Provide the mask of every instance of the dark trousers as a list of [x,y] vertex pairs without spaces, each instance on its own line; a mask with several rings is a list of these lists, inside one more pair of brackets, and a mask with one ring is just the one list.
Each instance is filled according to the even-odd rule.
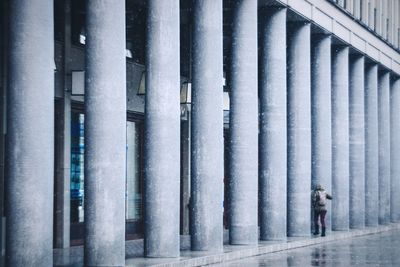
[[315,210],[314,219],[314,224],[317,230],[318,228],[318,218],[320,218],[321,227],[324,228],[326,227],[325,222],[325,218],[327,211],[325,210]]

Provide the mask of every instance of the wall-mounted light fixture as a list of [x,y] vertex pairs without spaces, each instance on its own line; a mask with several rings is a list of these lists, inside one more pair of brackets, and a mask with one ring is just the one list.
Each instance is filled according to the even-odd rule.
[[223,110],[225,111],[229,111],[230,109],[230,99],[229,92],[223,92]]
[[183,104],[190,104],[191,102],[191,83],[187,82],[186,82],[182,84],[180,94],[180,103]]
[[126,58],[131,58],[129,59],[133,58],[133,57],[132,53],[130,49],[126,49],[126,50],[125,54]]
[[146,79],[145,75],[145,71],[143,71],[141,75],[141,77],[137,93],[139,95],[145,95],[145,77]]
[[86,37],[85,28],[83,25],[80,31],[79,38],[79,43],[83,45],[85,45],[86,41]]

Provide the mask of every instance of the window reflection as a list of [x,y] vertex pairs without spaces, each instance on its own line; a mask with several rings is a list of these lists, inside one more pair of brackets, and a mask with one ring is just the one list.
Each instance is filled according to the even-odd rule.
[[127,124],[127,162],[126,195],[126,219],[133,220],[137,220],[141,219],[142,215],[141,207],[142,199],[141,189],[140,172],[140,134],[141,130],[139,124],[134,122],[128,121]]
[[[126,171],[126,219],[131,220],[138,221],[142,219],[142,206],[141,155],[141,150],[142,122],[127,121],[127,139],[126,154],[127,158]],[[73,111],[71,115],[71,180],[70,184],[71,204],[71,223],[79,223],[84,221],[84,155],[85,151],[84,128],[85,115],[81,112],[77,111]]]
[[71,199],[71,222],[83,222],[84,218],[83,207],[84,203],[84,149],[85,151],[84,142],[84,114],[77,112],[72,112],[71,131],[71,183],[70,187]]

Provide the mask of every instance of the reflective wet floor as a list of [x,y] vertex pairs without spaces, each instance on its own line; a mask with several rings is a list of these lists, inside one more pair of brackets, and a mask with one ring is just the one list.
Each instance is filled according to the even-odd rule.
[[268,254],[256,257],[253,257],[237,261],[228,262],[223,264],[211,265],[212,266],[223,266],[236,267],[241,266],[279,266],[288,267],[297,266],[301,267],[308,266],[330,266],[334,267],[341,266],[345,267],[352,266],[375,266],[379,267],[400,266],[400,230],[393,230],[378,234],[331,242],[313,246],[306,247]]

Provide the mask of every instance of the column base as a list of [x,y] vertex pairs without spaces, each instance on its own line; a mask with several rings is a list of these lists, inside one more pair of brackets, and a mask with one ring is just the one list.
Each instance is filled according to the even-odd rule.
[[231,228],[230,226],[229,237],[229,243],[232,245],[254,245],[258,244],[258,226],[232,226]]

